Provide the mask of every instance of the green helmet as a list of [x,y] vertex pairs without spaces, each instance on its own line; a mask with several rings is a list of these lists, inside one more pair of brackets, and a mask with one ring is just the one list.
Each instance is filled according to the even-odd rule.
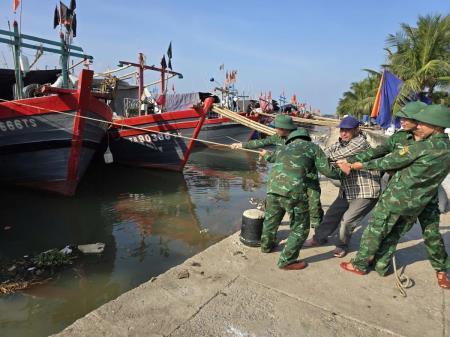
[[297,129],[297,127],[294,123],[291,117],[287,115],[277,115],[275,118],[274,125],[275,123],[275,128],[280,129],[293,130]]
[[443,105],[433,104],[434,105],[429,105],[420,110],[414,117],[415,120],[432,125],[441,127],[446,128],[450,128],[450,111],[447,106]]
[[303,127],[299,127],[298,129],[291,132],[288,136],[286,140],[286,145],[294,139],[299,138],[309,141],[311,141],[311,138],[308,131],[304,128]]
[[395,116],[398,117],[402,118],[415,119],[414,115],[427,106],[426,104],[420,101],[414,101],[406,104],[397,112]]

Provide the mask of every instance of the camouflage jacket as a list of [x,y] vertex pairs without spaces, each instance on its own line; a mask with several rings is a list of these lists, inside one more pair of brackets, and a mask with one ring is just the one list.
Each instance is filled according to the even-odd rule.
[[323,174],[334,179],[339,179],[343,174],[342,172],[331,165],[328,160],[325,154],[318,146],[311,142],[300,139],[295,139],[290,143],[281,147],[277,147],[276,152],[268,152],[264,158],[269,162],[274,163],[270,173],[266,192],[296,199],[305,198],[308,181],[307,175],[315,167]]
[[267,138],[252,140],[246,143],[242,143],[242,147],[248,149],[255,149],[264,147],[272,145],[280,146],[285,144],[286,138],[281,137],[276,134],[273,135],[265,137]]
[[390,209],[393,213],[415,215],[420,214],[424,207],[435,197],[439,185],[445,178],[450,170],[450,141],[447,134],[437,134],[431,136],[424,140],[415,142],[387,155],[382,158],[376,159],[363,163],[363,169],[370,170],[398,170],[390,180],[380,199],[387,209]]
[[348,157],[346,160],[350,163],[359,162],[363,162],[382,157],[396,150],[400,150],[406,145],[412,144],[414,142],[414,138],[413,133],[402,130],[395,133],[387,139],[384,143],[380,145],[375,148],[370,148],[353,156]]
[[[277,146],[284,146],[285,144],[286,138],[281,137],[276,134],[267,137],[263,139],[253,140],[242,144],[243,148],[251,149],[255,149],[273,145]],[[308,172],[306,181],[305,181],[308,186],[312,188],[317,189],[320,185],[318,174],[317,170],[315,166],[313,166],[310,172]]]

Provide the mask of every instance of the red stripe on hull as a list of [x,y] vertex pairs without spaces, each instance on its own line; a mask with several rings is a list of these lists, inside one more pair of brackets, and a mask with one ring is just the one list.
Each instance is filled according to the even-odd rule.
[[89,103],[93,75],[93,71],[82,71],[80,76],[78,86],[77,101],[78,110],[75,117],[71,147],[68,166],[67,180],[69,185],[77,185],[78,179],[78,172],[79,168],[82,145],[85,121],[86,120],[79,117],[85,116]]

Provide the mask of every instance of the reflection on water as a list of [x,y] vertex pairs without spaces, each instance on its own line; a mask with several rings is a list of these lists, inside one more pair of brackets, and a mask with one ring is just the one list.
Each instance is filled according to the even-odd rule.
[[[46,285],[35,287],[26,292],[0,297],[0,336],[44,336],[62,329],[80,317],[124,292],[180,263],[236,230],[240,224],[242,211],[252,206],[248,202],[250,197],[261,198],[264,194],[264,182],[266,178],[266,167],[256,163],[256,155],[212,150],[196,152],[183,174],[112,166],[91,168],[73,199],[3,187],[0,203],[0,258],[13,258],[28,254],[35,254],[51,248],[61,248],[68,244],[78,244],[106,242],[106,250],[101,256],[87,256],[79,260],[73,268],[69,268]],[[6,226],[11,226],[10,230],[2,230]]]

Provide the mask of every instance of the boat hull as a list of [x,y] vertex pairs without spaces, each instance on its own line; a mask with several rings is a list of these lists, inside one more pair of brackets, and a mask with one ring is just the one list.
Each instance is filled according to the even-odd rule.
[[[157,115],[148,115],[137,117],[127,118],[115,121],[116,125],[108,134],[108,144],[113,157],[113,161],[117,163],[131,166],[149,168],[158,168],[176,171],[182,171],[187,161],[194,143],[193,138],[197,137],[204,122],[206,115],[212,104],[212,99],[207,99],[202,108],[194,108],[182,111],[173,112],[169,112]],[[187,138],[176,137],[182,136]]]
[[4,183],[30,187],[36,189],[50,191],[69,196],[74,194],[77,186],[87,169],[91,160],[105,135],[108,124],[104,122],[111,120],[111,111],[105,104],[92,97],[85,97],[85,106],[80,105],[80,98],[76,90],[71,93],[11,101],[0,104],[0,181]]

